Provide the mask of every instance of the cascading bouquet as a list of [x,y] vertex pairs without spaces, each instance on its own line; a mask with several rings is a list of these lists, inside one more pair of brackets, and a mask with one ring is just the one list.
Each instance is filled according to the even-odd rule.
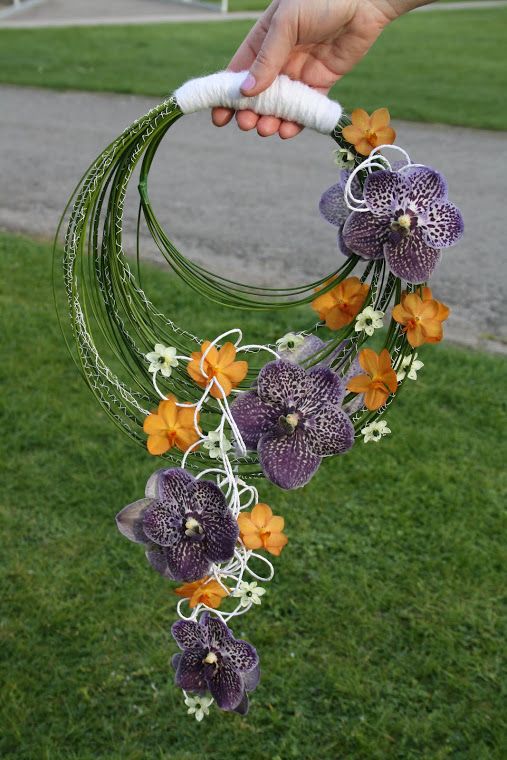
[[[117,516],[118,530],[131,541],[143,545],[149,564],[165,578],[183,585],[176,586],[178,619],[171,631],[179,650],[173,657],[176,685],[182,689],[189,712],[201,721],[213,702],[223,710],[247,713],[248,695],[259,683],[259,657],[251,643],[235,638],[229,621],[259,605],[275,570],[267,555],[278,557],[288,542],[282,517],[260,500],[255,482],[264,477],[282,489],[302,488],[315,475],[324,457],[344,455],[358,439],[374,443],[391,432],[383,418],[387,408],[423,366],[415,350],[424,343],[438,343],[450,309],[435,299],[426,283],[438,263],[442,250],[456,243],[464,231],[461,213],[448,199],[445,178],[432,168],[412,163],[407,153],[397,146],[385,107],[370,115],[358,108],[348,118],[337,103],[282,75],[267,92],[255,98],[243,98],[238,91],[246,73],[223,72],[184,84],[173,96],[133,124],[96,159],[75,192],[64,247],[64,277],[76,361],[95,396],[120,429],[165,462],[149,479],[143,497],[123,508]],[[148,175],[160,142],[172,124],[186,113],[218,105],[246,108],[296,121],[330,136],[338,143],[337,158],[342,167],[339,181],[323,194],[319,208],[324,219],[337,227],[338,247],[344,262],[321,280],[289,289],[253,287],[215,275],[182,256],[159,225],[148,194]],[[236,327],[214,338],[195,336],[158,311],[140,286],[140,272],[134,274],[124,253],[122,239],[124,201],[129,180],[140,162],[140,228],[142,220],[174,272],[190,287],[224,307],[273,311],[307,305],[311,323],[307,330],[290,333],[267,345],[249,344]],[[367,344],[384,325],[391,313],[380,351]],[[103,358],[112,352],[114,369]]]

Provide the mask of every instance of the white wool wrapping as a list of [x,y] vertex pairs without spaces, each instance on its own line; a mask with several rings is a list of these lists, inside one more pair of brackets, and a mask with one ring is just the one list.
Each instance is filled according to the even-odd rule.
[[174,95],[179,106],[184,114],[221,106],[239,110],[250,109],[259,114],[275,116],[285,120],[295,122],[321,133],[328,134],[332,132],[341,117],[342,111],[340,104],[299,81],[292,80],[284,75],[280,75],[268,89],[255,97],[246,97],[241,94],[240,87],[248,75],[248,71],[236,72],[223,71],[200,78],[189,80],[175,91]]

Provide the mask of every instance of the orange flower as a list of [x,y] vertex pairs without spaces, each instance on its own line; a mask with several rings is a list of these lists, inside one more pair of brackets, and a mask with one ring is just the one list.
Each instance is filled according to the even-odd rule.
[[[450,313],[449,307],[433,298],[431,289],[427,286],[422,288],[422,300],[424,301],[433,300],[437,303],[438,307],[437,319],[441,321],[445,321],[448,317]],[[403,297],[402,302],[403,304]]]
[[342,133],[345,140],[354,146],[357,152],[362,155],[368,156],[373,148],[383,144],[393,144],[396,138],[396,132],[390,125],[390,115],[387,108],[381,108],[374,111],[370,117],[364,109],[358,108],[353,111],[351,115],[352,124],[343,128]]
[[174,592],[179,596],[188,598],[190,608],[195,608],[197,604],[202,603],[211,608],[216,609],[220,606],[222,599],[230,594],[230,590],[224,588],[217,580],[205,577],[194,582],[185,584],[175,589]]
[[365,348],[359,352],[359,363],[367,374],[360,374],[350,379],[346,388],[354,393],[365,393],[365,404],[368,409],[373,411],[381,407],[385,402],[390,394],[395,392],[397,388],[397,382],[396,373],[392,367],[390,354],[385,348],[378,354],[371,349]]
[[160,455],[175,446],[184,452],[199,439],[194,423],[194,407],[177,407],[176,398],[171,395],[165,400],[160,402],[156,413],[152,413],[145,418],[143,428],[144,432],[148,434],[147,447],[149,452],[154,455]]
[[422,297],[416,293],[403,293],[400,303],[394,307],[392,313],[393,319],[404,327],[408,341],[413,348],[418,347],[425,343],[436,343],[441,341],[443,336],[442,321],[448,318],[449,312],[448,307],[432,298],[431,288],[425,287],[422,291]]
[[337,330],[353,321],[361,309],[369,290],[369,285],[361,282],[358,277],[353,276],[344,280],[335,287],[322,295],[318,296],[311,304],[312,308],[318,313],[320,319],[324,321],[330,329]]
[[238,519],[241,540],[248,549],[256,549],[265,548],[271,555],[279,556],[283,548],[288,542],[287,536],[283,533],[284,525],[284,518],[280,516],[274,516],[270,507],[263,503],[259,503],[254,506],[251,513],[247,513],[243,512],[239,514]]
[[215,378],[223,390],[223,395],[217,384],[213,383],[210,392],[213,397],[219,399],[230,394],[232,388],[237,386],[246,376],[248,369],[247,361],[235,361],[236,349],[232,343],[226,342],[219,350],[214,346],[209,350],[203,363],[204,377],[200,367],[202,356],[210,345],[210,341],[205,341],[201,347],[201,352],[192,352],[192,359],[188,366],[188,373],[197,384],[204,389],[211,379]]

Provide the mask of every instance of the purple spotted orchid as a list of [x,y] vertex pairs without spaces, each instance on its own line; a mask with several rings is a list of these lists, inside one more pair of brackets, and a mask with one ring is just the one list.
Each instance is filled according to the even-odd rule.
[[209,691],[221,709],[246,714],[248,710],[248,692],[256,689],[260,676],[259,659],[255,648],[246,641],[235,639],[231,631],[225,623],[205,612],[198,621],[182,620],[172,625],[172,635],[183,652],[174,655],[172,663],[176,671],[175,684],[186,691],[202,695]]
[[303,487],[317,471],[323,457],[344,453],[352,447],[354,440],[354,429],[349,417],[341,407],[345,392],[345,385],[340,376],[327,367],[316,367],[307,371],[297,364],[289,361],[277,360],[264,366],[258,376],[254,389],[239,395],[230,408],[247,449],[258,451],[260,464],[266,477],[284,490]]
[[198,480],[181,468],[156,471],[148,480],[145,497],[125,507],[117,516],[116,521],[120,532],[132,541],[145,544],[147,560],[164,577],[174,580],[189,582],[197,580],[208,574],[213,563],[226,562],[232,558],[238,535],[238,526],[221,490],[215,483],[205,480]]
[[367,211],[353,211],[345,221],[342,232],[344,244],[352,251],[367,259],[379,259],[385,257],[387,264],[394,275],[411,283],[418,284],[426,281],[438,264],[442,249],[455,244],[462,236],[464,228],[462,216],[458,208],[447,200],[447,183],[442,175],[429,167],[420,166],[400,171],[374,171],[367,178],[364,185],[364,199]]

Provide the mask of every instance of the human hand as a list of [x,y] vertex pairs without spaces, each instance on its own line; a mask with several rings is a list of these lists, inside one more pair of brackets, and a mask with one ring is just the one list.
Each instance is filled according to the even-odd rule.
[[[233,71],[250,70],[241,89],[245,96],[255,96],[270,86],[278,74],[283,73],[326,94],[334,83],[350,70],[364,56],[388,23],[415,6],[423,4],[429,0],[398,0],[396,11],[389,0],[293,0],[274,0],[253,27],[229,64],[228,69]],[[249,109],[236,112],[237,125],[245,132],[256,127],[259,135],[268,136],[278,133],[281,138],[295,137],[304,127],[272,116],[260,116]],[[231,109],[219,107],[212,110],[213,124],[223,126],[231,121],[234,113]]]

